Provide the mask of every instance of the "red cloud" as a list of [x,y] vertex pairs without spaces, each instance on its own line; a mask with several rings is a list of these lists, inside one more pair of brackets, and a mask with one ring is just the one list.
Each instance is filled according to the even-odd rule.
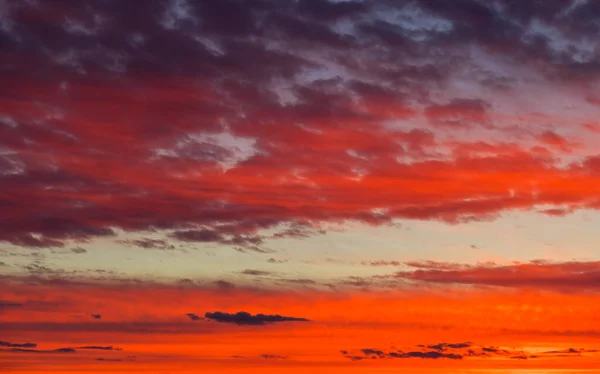
[[[282,238],[296,225],[305,225],[308,232],[321,233],[320,223],[356,220],[373,225],[390,224],[395,218],[441,220],[453,223],[492,219],[504,210],[529,210],[541,205],[555,205],[562,209],[597,208],[596,159],[582,157],[567,167],[559,161],[570,141],[553,132],[541,130],[537,144],[530,145],[514,134],[530,134],[536,116],[514,115],[520,125],[495,126],[507,119],[494,111],[490,99],[460,97],[449,91],[437,99],[456,63],[455,52],[429,55],[435,49],[414,44],[414,35],[397,35],[372,24],[359,26],[361,37],[340,34],[323,23],[348,15],[372,15],[370,5],[327,5],[328,14],[309,7],[275,14],[252,4],[218,5],[202,1],[182,14],[172,15],[161,2],[150,1],[145,9],[109,8],[97,1],[86,9],[76,5],[51,7],[46,4],[26,4],[10,8],[7,17],[17,26],[7,31],[10,47],[2,51],[0,114],[0,172],[1,240],[21,246],[48,247],[64,245],[65,241],[115,235],[119,231],[165,230],[174,237],[186,241],[212,242],[258,250],[263,229],[283,229]],[[532,48],[517,37],[512,47],[502,44],[503,53],[516,50],[523,61],[547,61],[549,70],[569,74],[569,64],[556,66],[553,51]],[[290,48],[273,48],[262,43],[276,32]],[[479,131],[496,131],[494,141],[479,139]],[[110,15],[110,28],[88,12]],[[453,20],[453,9],[442,7],[434,11]],[[488,77],[494,87],[511,83],[500,77]],[[304,52],[307,46],[323,48],[322,56]],[[273,14],[258,28],[256,14]],[[464,128],[464,132],[452,133],[438,124]],[[498,44],[473,39],[493,52]],[[80,26],[60,22],[65,14]],[[183,23],[198,30],[183,32]],[[362,42],[382,47],[376,52]],[[423,13],[433,11],[423,2]],[[208,35],[209,42],[195,35]],[[568,137],[578,142],[578,133]]]
[[543,261],[534,261],[527,263],[517,263],[509,265],[501,265],[493,263],[486,263],[474,265],[468,265],[449,263],[426,262],[422,263],[416,262],[406,263],[406,265],[417,269],[398,272],[394,275],[398,278],[428,283],[459,284],[481,286],[497,286],[502,287],[572,291],[600,290],[600,262],[596,261],[588,262],[569,262],[555,263]]

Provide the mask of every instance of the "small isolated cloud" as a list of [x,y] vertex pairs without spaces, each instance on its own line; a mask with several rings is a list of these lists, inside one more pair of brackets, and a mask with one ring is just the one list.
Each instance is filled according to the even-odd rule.
[[287,260],[282,260],[273,258],[269,258],[267,261],[267,262],[272,263],[285,263],[289,261]]
[[253,315],[247,312],[228,313],[216,311],[218,312],[209,312],[205,313],[205,317],[208,319],[223,323],[231,323],[239,325],[264,325],[269,323],[284,322],[307,322],[311,321],[305,318],[291,317],[276,315],[269,315],[259,314]]
[[244,275],[257,276],[265,276],[274,275],[274,273],[269,271],[258,270],[252,269],[247,269],[243,271],[240,273]]
[[186,313],[188,314],[184,314],[188,317],[193,321],[202,320],[203,318],[193,313]]
[[94,319],[98,319],[98,320],[102,318],[102,315],[100,314],[91,314],[91,317]]
[[286,359],[287,357],[288,356],[284,356],[269,354],[263,354],[259,356],[261,357],[259,358],[266,359]]
[[87,253],[87,250],[81,247],[73,247],[75,248],[71,248],[71,252],[78,254],[82,254]]

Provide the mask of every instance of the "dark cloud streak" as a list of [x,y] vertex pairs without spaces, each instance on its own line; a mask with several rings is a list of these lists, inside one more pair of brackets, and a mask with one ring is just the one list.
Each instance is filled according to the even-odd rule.
[[259,314],[253,315],[246,312],[229,313],[219,312],[205,312],[205,318],[223,323],[232,323],[238,325],[263,325],[271,323],[286,322],[308,322],[311,321],[305,318],[291,317],[276,315],[269,315]]

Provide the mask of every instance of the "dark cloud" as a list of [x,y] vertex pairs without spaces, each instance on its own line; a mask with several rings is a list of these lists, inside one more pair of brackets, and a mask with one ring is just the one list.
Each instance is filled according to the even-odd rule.
[[15,302],[13,302],[5,300],[0,300],[0,310],[7,308],[15,308],[22,307],[23,305],[23,304]]
[[83,346],[79,347],[76,347],[76,349],[93,350],[103,350],[107,351],[108,350],[112,351],[112,350],[116,351],[120,351],[123,349],[122,348],[110,346]]
[[226,228],[220,228],[219,230],[205,229],[178,231],[174,232],[171,236],[175,239],[188,242],[211,243],[218,243],[232,246],[241,252],[250,251],[265,253],[268,252],[260,247],[264,241],[262,237],[257,235],[243,235],[237,234],[229,235],[226,230],[228,229],[234,232],[240,231],[238,227],[230,227]]
[[219,312],[205,312],[205,318],[219,322],[226,323],[231,323],[239,325],[264,325],[269,323],[284,322],[307,322],[311,320],[305,318],[291,317],[276,315],[269,315],[259,314],[253,315],[246,312],[229,313]]
[[263,354],[259,356],[261,357],[259,358],[266,359],[286,359],[287,357],[288,356],[284,356],[269,354]]
[[32,353],[76,353],[76,350],[73,348],[61,348],[50,350],[27,349],[22,348],[13,348],[9,351],[13,352]]
[[232,283],[227,281],[221,280],[216,280],[218,281],[213,282],[217,287],[223,290],[231,290],[237,287]]
[[348,350],[341,350],[340,353],[350,360],[357,361],[365,359],[408,359],[415,358],[436,360],[441,359],[460,360],[473,358],[484,359],[495,359],[499,358],[510,359],[530,359],[560,357],[575,357],[584,354],[596,354],[597,350],[576,349],[570,348],[561,350],[533,353],[518,349],[483,346],[479,346],[469,342],[463,343],[442,343],[430,345],[418,345],[407,350],[400,350],[386,351],[370,348],[361,349],[355,352]]
[[282,279],[278,280],[279,282],[291,284],[306,285],[316,285],[320,284],[318,282],[311,279],[300,278],[298,279]]
[[142,239],[131,240],[121,241],[122,244],[134,246],[146,249],[174,250],[176,247],[172,244],[163,239],[142,238]]
[[87,253],[87,250],[81,247],[73,247],[75,248],[71,248],[71,252],[78,254],[82,254]]
[[351,276],[344,279],[343,279],[338,282],[340,285],[354,287],[358,288],[367,289],[371,287],[376,284],[374,278],[363,277],[355,276]]
[[314,228],[307,224],[303,224],[298,222],[293,222],[290,226],[283,230],[277,233],[273,234],[272,238],[295,238],[299,239],[308,237],[313,236],[319,234],[325,234],[325,230]]
[[185,315],[193,321],[202,320],[203,318],[193,313],[188,313]]
[[96,361],[113,362],[133,361],[135,361],[136,360],[136,356],[128,356],[122,359],[120,358],[106,358],[102,357],[100,358],[96,358]]
[[102,315],[100,314],[91,314],[91,317],[94,319],[98,319],[98,320],[102,318]]
[[434,359],[440,359],[442,358],[455,360],[459,360],[463,358],[463,356],[459,354],[451,353],[444,353],[437,351],[426,351],[422,352],[416,351],[411,351],[409,352],[390,352],[388,357],[395,358],[411,358]]
[[243,271],[240,273],[244,275],[257,276],[270,276],[274,274],[273,272],[260,270],[251,269],[247,269]]
[[435,345],[431,345],[427,346],[427,348],[434,349],[440,351],[442,351],[446,349],[458,349],[471,347],[472,343],[467,342],[465,343],[440,343]]
[[2,341],[0,341],[0,347],[19,348],[36,348],[37,346],[37,344],[33,343],[13,343]]
[[365,355],[371,355],[382,356],[386,354],[383,351],[374,349],[361,349],[361,352]]

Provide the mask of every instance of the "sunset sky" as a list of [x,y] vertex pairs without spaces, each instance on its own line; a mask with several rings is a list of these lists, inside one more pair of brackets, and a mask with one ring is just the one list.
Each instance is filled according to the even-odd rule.
[[569,374],[598,371],[600,361],[600,0],[0,0],[0,373],[244,373]]

